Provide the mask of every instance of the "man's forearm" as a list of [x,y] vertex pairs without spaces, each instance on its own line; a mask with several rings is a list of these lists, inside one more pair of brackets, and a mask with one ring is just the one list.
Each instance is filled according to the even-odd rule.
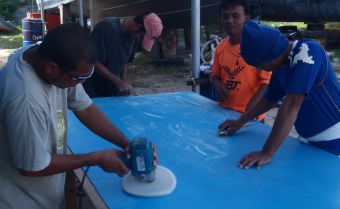
[[124,134],[100,111],[96,106],[92,104],[92,105],[84,110],[75,112],[76,115],[81,122],[85,125],[92,131],[103,138],[117,145],[123,149],[128,145],[128,141]]
[[127,82],[128,82],[128,64],[124,64],[123,68],[122,77],[121,75],[122,81]]
[[246,110],[252,109],[261,99],[268,85],[263,83],[264,84],[261,84],[258,90],[251,98],[248,103]]
[[293,126],[295,122],[303,100],[303,96],[299,95],[297,97],[295,96],[291,97],[287,96],[285,99],[283,104],[279,110],[277,115],[271,132],[262,150],[264,153],[272,155],[276,152],[281,145],[282,143],[288,135]]
[[210,80],[211,80],[212,85],[216,87],[216,85],[221,83],[221,81],[219,77],[217,76],[212,76]]
[[70,155],[62,155],[52,154],[50,164],[45,169],[38,171],[28,171],[20,169],[19,169],[21,174],[25,176],[46,176],[64,172],[76,169],[84,166],[93,165],[97,164],[97,160],[94,155],[90,153],[91,154]]
[[95,65],[96,69],[96,73],[104,78],[105,78],[109,80],[115,84],[116,85],[118,85],[121,80],[121,79],[108,70],[104,64],[103,64],[99,61],[97,61]]
[[249,109],[243,114],[240,116],[239,120],[243,121],[244,123],[255,118],[271,109],[276,103],[270,102],[263,97],[261,97],[261,99],[257,102],[253,108]]

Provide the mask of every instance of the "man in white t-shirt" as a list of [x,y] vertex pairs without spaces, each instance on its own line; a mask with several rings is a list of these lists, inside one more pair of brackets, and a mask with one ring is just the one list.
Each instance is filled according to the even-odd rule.
[[93,74],[94,66],[97,59],[94,44],[85,30],[78,25],[72,24],[63,24],[49,31],[41,44],[19,49],[10,56],[7,63],[0,72],[0,209],[18,209],[22,208],[37,209],[58,209],[63,197],[65,178],[65,172],[88,165],[97,165],[107,172],[114,172],[121,176],[127,173],[128,169],[117,156],[124,152],[117,149],[104,150],[80,155],[66,155],[67,146],[66,142],[67,130],[67,108],[71,109],[83,124],[98,135],[115,144],[124,150],[128,144],[128,140],[104,115],[92,102],[85,92],[81,84]]

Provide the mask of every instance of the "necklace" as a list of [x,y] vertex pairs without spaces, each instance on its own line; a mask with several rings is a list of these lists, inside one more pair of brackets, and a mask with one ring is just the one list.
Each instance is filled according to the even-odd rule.
[[223,57],[226,51],[230,54],[232,54],[235,58],[236,56],[236,65],[239,65],[239,59],[241,56],[239,50],[236,50],[232,48],[237,47],[237,45],[233,45],[229,43],[229,45],[224,48],[223,53]]

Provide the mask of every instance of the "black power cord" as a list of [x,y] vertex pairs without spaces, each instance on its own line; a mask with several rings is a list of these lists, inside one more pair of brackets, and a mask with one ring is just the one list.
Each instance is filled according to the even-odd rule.
[[82,207],[82,202],[84,195],[85,197],[84,186],[85,178],[86,178],[88,171],[90,167],[91,166],[87,166],[85,169],[82,179],[79,186],[78,187],[78,194],[77,194],[79,198],[78,199],[78,209],[81,209]]

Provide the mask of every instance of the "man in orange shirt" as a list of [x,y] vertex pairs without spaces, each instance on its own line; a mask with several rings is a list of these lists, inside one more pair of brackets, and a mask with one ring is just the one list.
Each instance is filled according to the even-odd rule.
[[[221,107],[231,109],[243,113],[248,109],[255,105],[256,103],[261,97],[270,81],[271,73],[264,71],[259,71],[254,67],[247,64],[240,55],[240,42],[243,24],[249,17],[249,10],[245,0],[222,0],[220,7],[220,18],[223,29],[230,35],[219,44],[215,51],[214,59],[211,76],[213,85]],[[256,118],[260,121],[263,121],[265,115],[264,114]]]

